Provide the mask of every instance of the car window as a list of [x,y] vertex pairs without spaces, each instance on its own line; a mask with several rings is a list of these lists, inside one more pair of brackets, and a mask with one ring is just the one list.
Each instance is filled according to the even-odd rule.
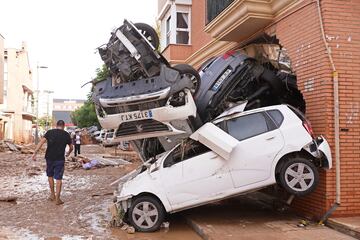
[[246,116],[241,116],[237,118],[229,120],[227,122],[228,133],[240,141],[260,134],[267,132],[269,128],[268,127],[268,122],[266,119],[264,114],[260,113],[253,113],[255,114],[244,115]]
[[276,123],[277,127],[281,126],[282,123],[284,119],[284,116],[282,114],[279,110],[269,110],[271,111],[267,111],[267,112],[270,116],[272,120]]
[[180,162],[205,153],[210,151],[211,150],[199,142],[192,140],[188,140],[185,142],[186,141],[183,142],[179,145],[168,155],[164,161],[164,165],[163,163],[164,168],[169,167],[175,164]]

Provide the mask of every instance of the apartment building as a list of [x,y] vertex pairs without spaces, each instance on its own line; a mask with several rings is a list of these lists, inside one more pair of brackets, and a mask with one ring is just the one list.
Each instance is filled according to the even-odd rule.
[[69,127],[74,125],[71,119],[71,113],[82,106],[85,102],[85,100],[77,99],[53,99],[53,110],[52,115],[53,117],[55,122],[59,120],[63,120],[65,122],[65,126]]
[[[358,0],[256,0],[158,0],[159,12],[158,17],[161,28],[161,48],[164,55],[172,64],[186,62],[197,68],[208,58],[222,54],[229,50],[238,49],[267,36],[279,43],[286,50],[298,79],[298,85],[304,95],[307,105],[307,116],[311,121],[316,134],[323,135],[330,141],[333,153],[333,170],[321,173],[321,182],[316,191],[308,197],[294,200],[294,208],[311,217],[319,218],[333,206],[335,202],[341,203],[334,213],[335,216],[349,216],[360,215],[360,80],[360,6]],[[334,109],[339,109],[338,115]]]
[[20,49],[12,48],[8,48],[4,50],[4,57],[3,92],[3,102],[0,106],[1,114],[1,119],[0,123],[2,134],[4,139],[10,139],[20,143],[28,143],[33,141],[32,133],[32,121],[34,117],[32,81],[32,73],[30,67],[27,48],[25,42]]
[[[4,37],[3,37],[0,32],[0,89],[3,89],[4,75]],[[0,91],[0,104],[4,103],[3,102],[3,93],[4,92]]]

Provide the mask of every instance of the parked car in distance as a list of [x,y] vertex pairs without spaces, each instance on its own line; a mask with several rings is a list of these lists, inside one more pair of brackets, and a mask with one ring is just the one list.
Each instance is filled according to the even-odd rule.
[[102,144],[104,147],[108,147],[115,146],[119,144],[119,142],[115,141],[114,140],[114,129],[110,130],[106,133],[104,138],[102,142]]
[[246,104],[241,104],[226,111],[211,122],[207,123],[192,134],[190,138],[159,157],[148,161],[141,167],[125,176],[119,186],[117,196],[118,206],[125,212],[126,219],[137,231],[150,232],[158,229],[163,221],[166,213],[173,213],[263,188],[277,183],[292,195],[303,196],[313,192],[319,181],[318,168],[330,169],[332,165],[331,152],[328,143],[324,137],[315,137],[310,124],[300,111],[288,105],[278,105],[244,111]]

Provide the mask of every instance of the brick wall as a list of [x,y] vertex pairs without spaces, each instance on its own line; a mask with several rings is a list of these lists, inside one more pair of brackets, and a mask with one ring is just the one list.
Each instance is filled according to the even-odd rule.
[[[341,180],[341,207],[336,213],[339,215],[360,215],[360,123],[359,119],[360,99],[360,0],[322,0],[321,4],[324,21],[324,26],[325,30],[339,76],[340,116],[340,122]],[[327,178],[327,191],[329,199],[333,201],[334,178],[331,176]]]
[[[334,60],[339,76],[340,100],[340,110],[341,146],[341,184],[342,204],[334,214],[339,215],[347,215],[360,214],[360,139],[359,135],[360,127],[359,121],[360,95],[360,8],[359,1],[322,0],[321,4],[324,26],[328,41],[331,47]],[[321,35],[319,19],[316,2],[310,1],[305,1],[299,10],[279,16],[279,21],[267,30],[274,30],[282,45],[287,49],[292,61],[292,66],[298,76],[298,84],[304,95],[307,105],[307,115],[311,122],[317,135],[323,134],[331,144],[334,158],[333,109],[333,92],[332,71]],[[321,182],[316,191],[308,197],[295,201],[295,207],[310,216],[320,217],[331,206],[335,199],[335,167],[329,172],[321,172]]]

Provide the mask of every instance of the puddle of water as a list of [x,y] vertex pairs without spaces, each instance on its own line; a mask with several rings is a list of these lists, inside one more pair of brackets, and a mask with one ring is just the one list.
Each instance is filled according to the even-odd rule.
[[[48,183],[48,179],[45,173],[40,174],[42,175],[36,175],[30,177],[26,175],[14,176],[0,177],[0,184],[1,194],[7,196],[15,196],[20,198],[24,197],[28,200],[35,197],[40,193],[41,197],[46,197],[46,195],[42,196],[44,192],[47,192],[49,188]],[[70,175],[68,176],[64,176],[63,185],[63,195],[70,195],[74,191],[91,189],[91,188],[97,181],[98,176],[74,176]]]
[[23,239],[30,240],[89,240],[93,238],[91,237],[87,237],[76,235],[65,235],[58,237],[59,236],[46,237],[42,237],[33,233],[32,232],[28,230],[23,228],[5,227],[0,227],[0,240],[25,240]]
[[108,224],[110,220],[111,217],[108,208],[111,202],[111,199],[107,199],[109,200],[104,200],[101,204],[95,205],[90,205],[82,209],[79,213],[78,219],[83,228],[84,227],[91,229],[98,234],[103,234],[108,232]]

